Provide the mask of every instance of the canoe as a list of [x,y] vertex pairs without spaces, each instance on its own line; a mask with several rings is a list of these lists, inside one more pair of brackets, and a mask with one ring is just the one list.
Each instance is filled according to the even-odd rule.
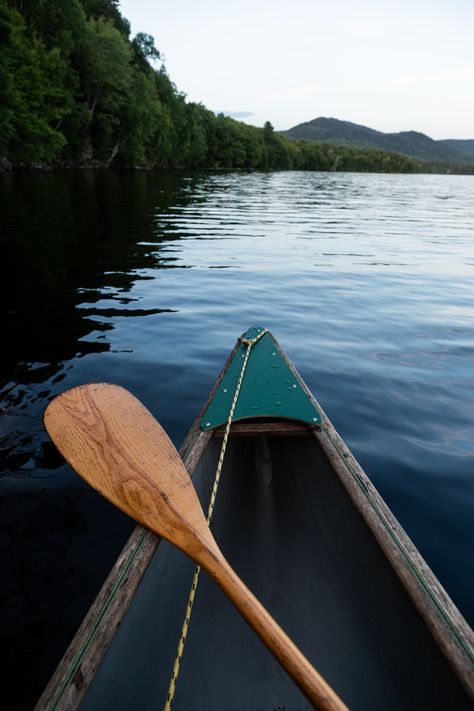
[[[349,450],[271,333],[260,328],[251,328],[237,343],[179,451],[203,506],[207,510],[226,426],[244,362],[246,367],[234,413],[211,528],[227,560],[351,710],[471,710],[474,697],[474,634]],[[37,711],[65,709],[130,711],[163,708],[179,639],[194,568],[192,561],[149,531],[137,526],[36,707]],[[209,577],[201,574],[173,702],[173,711],[303,710],[311,706]]]

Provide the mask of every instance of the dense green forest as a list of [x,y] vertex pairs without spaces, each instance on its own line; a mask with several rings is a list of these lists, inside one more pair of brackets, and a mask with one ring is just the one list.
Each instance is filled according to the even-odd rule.
[[269,122],[260,129],[212,112],[200,104],[187,102],[168,76],[151,36],[141,32],[131,39],[129,23],[120,13],[118,0],[0,0],[0,164],[5,167],[86,166],[122,168],[134,167],[179,168],[206,170],[267,170],[280,169],[397,172],[426,172],[430,167],[399,155],[378,150],[356,149],[306,141],[294,141],[277,134]]

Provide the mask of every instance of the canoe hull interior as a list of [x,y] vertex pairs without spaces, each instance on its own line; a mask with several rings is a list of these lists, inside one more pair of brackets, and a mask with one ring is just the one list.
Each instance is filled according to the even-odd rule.
[[[472,709],[468,698],[364,520],[358,513],[315,437],[310,433],[296,437],[241,436],[230,439],[212,526],[214,535],[231,565],[351,709],[364,711]],[[311,708],[306,700],[209,577],[202,572],[172,711],[225,711],[298,710]],[[193,564],[164,541],[160,543],[80,707],[84,711],[150,709],[163,708],[194,568]],[[212,437],[196,468],[193,480],[204,507],[209,499],[221,441]]]

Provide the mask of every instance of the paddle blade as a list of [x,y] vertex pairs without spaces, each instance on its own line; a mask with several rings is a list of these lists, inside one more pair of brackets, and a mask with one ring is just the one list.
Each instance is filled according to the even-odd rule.
[[47,431],[63,456],[81,477],[118,508],[189,554],[191,546],[195,559],[200,547],[212,547],[213,541],[198,499],[190,478],[174,446],[163,429],[147,409],[130,392],[119,386],[101,383],[80,386],[67,391],[56,397],[46,409],[44,420]]

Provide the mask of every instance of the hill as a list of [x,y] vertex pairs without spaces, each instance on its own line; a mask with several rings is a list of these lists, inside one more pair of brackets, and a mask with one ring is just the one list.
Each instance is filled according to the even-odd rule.
[[447,139],[438,141],[438,143],[447,145],[463,155],[470,162],[474,162],[474,140],[470,139]]
[[474,158],[474,140],[460,140],[450,139],[437,141],[422,133],[413,131],[394,133],[384,133],[365,126],[332,118],[319,117],[311,121],[300,124],[282,133],[289,138],[329,143],[349,147],[378,149],[398,153],[417,160],[455,164],[472,163]]

